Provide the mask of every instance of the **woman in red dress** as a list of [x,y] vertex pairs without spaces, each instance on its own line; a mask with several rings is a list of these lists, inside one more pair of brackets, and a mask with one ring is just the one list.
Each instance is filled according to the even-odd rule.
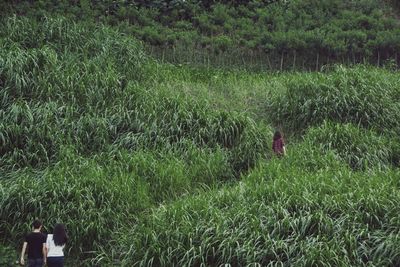
[[286,153],[285,144],[283,138],[283,137],[280,131],[276,131],[274,135],[273,140],[272,148],[275,154],[280,157],[285,155]]

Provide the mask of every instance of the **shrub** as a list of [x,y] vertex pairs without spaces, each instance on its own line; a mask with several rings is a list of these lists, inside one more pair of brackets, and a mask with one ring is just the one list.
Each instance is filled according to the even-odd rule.
[[232,42],[231,38],[225,35],[219,35],[221,36],[214,37],[213,40],[216,52],[224,52],[230,49],[232,45],[233,42]]

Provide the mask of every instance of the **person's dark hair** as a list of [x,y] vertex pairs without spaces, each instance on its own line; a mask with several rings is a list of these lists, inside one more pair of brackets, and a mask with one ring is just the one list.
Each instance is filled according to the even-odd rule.
[[32,227],[35,229],[39,229],[42,225],[42,224],[39,220],[35,220],[32,224]]
[[278,139],[282,138],[282,135],[280,131],[276,131],[273,137],[273,140],[278,140]]
[[56,246],[61,246],[65,244],[67,242],[68,238],[67,234],[66,233],[65,226],[62,224],[56,224],[53,231],[53,239]]

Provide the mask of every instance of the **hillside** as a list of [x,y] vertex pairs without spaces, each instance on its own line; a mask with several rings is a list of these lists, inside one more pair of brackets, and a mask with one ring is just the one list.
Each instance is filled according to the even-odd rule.
[[[56,222],[65,223],[70,238],[66,248],[66,266],[235,266],[400,266],[400,137],[400,96],[399,73],[394,63],[379,67],[368,65],[326,65],[321,72],[254,72],[250,70],[232,70],[217,67],[167,63],[148,54],[146,44],[126,32],[137,25],[112,22],[117,16],[93,17],[105,23],[76,17],[85,9],[73,9],[69,1],[55,3],[19,1],[15,7],[25,5],[24,13],[0,17],[0,266],[13,266],[31,222],[37,217],[44,222],[44,232],[51,233]],[[272,135],[276,129],[284,131],[288,154],[282,158],[275,157],[271,150]],[[398,28],[379,28],[375,31],[387,44],[392,36],[383,34]],[[227,3],[203,2],[202,10],[211,10]],[[376,1],[363,1],[365,9],[375,13]],[[281,8],[284,3],[263,1],[263,6]],[[143,0],[141,9],[152,10]],[[242,2],[249,7],[257,2]],[[343,1],[327,1],[340,5]],[[301,3],[293,0],[288,6]]]
[[[145,54],[140,43],[108,27],[95,25],[91,23],[76,23],[61,17],[37,19],[11,17],[3,20],[0,34],[1,138],[1,187],[0,230],[2,241],[20,243],[27,226],[35,217],[46,218],[47,228],[59,220],[69,225],[71,239],[70,254],[77,255],[98,249],[101,240],[110,238],[114,230],[127,223],[136,221],[141,213],[165,201],[169,201],[183,195],[219,186],[223,182],[233,180],[254,165],[261,152],[266,150],[270,133],[267,127],[256,124],[243,114],[212,110],[205,101],[188,99],[182,94],[161,87],[163,80],[169,77],[167,70],[161,74],[162,67]],[[153,72],[159,75],[154,79]]]

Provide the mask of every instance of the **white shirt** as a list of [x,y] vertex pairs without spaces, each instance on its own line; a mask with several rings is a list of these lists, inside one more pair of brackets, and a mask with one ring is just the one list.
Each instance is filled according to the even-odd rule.
[[53,239],[53,234],[48,234],[47,236],[46,245],[47,251],[48,249],[47,257],[60,257],[64,256],[63,250],[65,246],[65,245],[60,246],[56,246]]

